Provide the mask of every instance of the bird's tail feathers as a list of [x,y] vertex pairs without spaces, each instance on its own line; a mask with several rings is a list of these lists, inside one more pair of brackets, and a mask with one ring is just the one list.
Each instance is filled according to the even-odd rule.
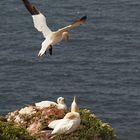
[[38,54],[39,57],[43,56],[45,54],[46,50],[45,49],[41,49]]

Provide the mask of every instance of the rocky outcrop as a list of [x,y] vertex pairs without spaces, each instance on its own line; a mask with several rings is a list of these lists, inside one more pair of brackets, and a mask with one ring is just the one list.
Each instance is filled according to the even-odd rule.
[[[24,108],[23,108],[7,114],[5,117],[1,117],[0,120],[0,140],[49,140],[50,135],[52,130],[48,129],[48,124],[52,121],[58,119],[63,118],[66,112],[63,110],[58,110],[58,109],[54,107],[50,107],[39,110],[34,106],[29,106]],[[84,109],[79,110],[79,111],[81,118],[81,123],[77,130],[69,134],[65,134],[57,136],[52,139],[57,140],[68,140],[66,139],[73,140],[115,140],[117,139],[113,131],[113,129],[109,124],[105,123],[99,119],[92,113],[88,110]]]

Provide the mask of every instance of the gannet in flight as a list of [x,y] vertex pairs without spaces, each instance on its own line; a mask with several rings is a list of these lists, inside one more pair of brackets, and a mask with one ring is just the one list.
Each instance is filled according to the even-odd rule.
[[39,109],[42,109],[48,107],[57,107],[55,108],[66,110],[67,108],[66,103],[65,105],[64,98],[63,97],[59,97],[57,100],[57,103],[52,101],[43,101],[36,103],[35,102],[35,106]]
[[33,19],[34,26],[40,33],[41,31],[45,39],[42,43],[41,48],[38,54],[38,56],[41,56],[47,52],[45,51],[49,50],[50,55],[52,55],[52,49],[53,45],[57,44],[58,43],[63,39],[67,41],[69,38],[69,33],[67,31],[84,23],[85,23],[85,22],[87,18],[88,17],[84,16],[80,19],[65,27],[57,30],[58,31],[51,31],[47,25],[45,16],[33,5],[27,0],[22,0],[25,6],[31,14]]
[[59,135],[60,134],[65,134],[63,133],[67,134],[72,132],[76,130],[80,124],[80,114],[76,111],[78,111],[78,107],[75,100],[75,96],[74,99],[71,105],[71,112],[67,113],[64,117],[63,119],[52,121],[48,126],[49,128],[53,128],[53,131],[51,132],[51,136]]

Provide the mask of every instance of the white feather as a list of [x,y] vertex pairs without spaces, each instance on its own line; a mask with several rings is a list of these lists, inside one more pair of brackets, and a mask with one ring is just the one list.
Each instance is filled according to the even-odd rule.
[[52,32],[47,25],[45,16],[41,13],[37,15],[32,15],[34,26],[38,31],[43,33],[43,36],[46,38],[51,32],[52,34]]
[[54,129],[56,126],[57,125],[61,122],[62,119],[58,120],[55,120],[51,122],[48,126],[50,128]]
[[51,45],[52,41],[51,42],[50,38],[46,38],[42,43],[42,46],[38,54],[38,56],[42,56],[49,47]]
[[56,107],[57,109],[61,109],[66,110],[67,108],[66,104],[64,102],[64,98],[62,97],[60,97],[57,99],[57,103],[52,101],[43,101],[36,103],[35,104],[37,108],[41,109],[52,106]]
[[68,133],[71,129],[73,125],[73,121],[72,121],[68,119],[62,119],[55,127],[51,134],[62,134],[67,132]]
[[51,134],[53,135],[57,135],[65,133],[67,134],[72,132],[76,130],[80,124],[81,121],[80,116],[80,115],[77,111],[77,107],[78,107],[75,100],[75,96],[71,106],[71,112],[69,112],[65,115],[63,119],[57,120],[54,121],[50,123],[48,127],[52,128],[54,129]]
[[36,107],[40,109],[42,109],[46,107],[55,106],[57,106],[57,103],[50,101],[42,101],[38,103],[35,103]]
[[[64,28],[59,29],[56,31],[52,32],[48,26],[47,27],[46,17],[33,5],[27,0],[23,0],[23,2],[28,11],[31,13],[33,21],[34,26],[40,33],[41,31],[43,35],[46,40],[42,43],[42,47],[38,54],[38,56],[42,56],[46,51],[49,46],[54,47],[52,46],[60,42],[61,42],[62,39],[68,40],[68,32],[66,35],[66,31],[78,26],[82,24],[86,21],[86,16],[85,16],[69,25],[64,27]],[[51,51],[50,49],[50,55],[51,53],[52,49]]]
[[80,124],[80,121],[79,116],[78,118],[72,119],[62,119],[57,122],[54,123],[54,125],[52,121],[49,125],[49,126],[53,126],[54,129],[51,134],[61,134],[66,133],[67,134],[72,132],[75,131]]

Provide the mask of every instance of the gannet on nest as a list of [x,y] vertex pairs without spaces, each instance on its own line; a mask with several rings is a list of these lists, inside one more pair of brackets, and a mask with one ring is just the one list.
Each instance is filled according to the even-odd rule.
[[58,43],[63,39],[67,41],[69,38],[69,33],[67,31],[84,23],[85,23],[85,22],[87,18],[88,17],[84,16],[80,19],[72,23],[72,24],[65,27],[57,30],[58,31],[51,31],[47,25],[45,16],[33,5],[27,0],[22,0],[24,4],[28,10],[31,14],[33,19],[34,26],[40,33],[41,31],[45,39],[42,43],[42,46],[38,54],[38,56],[41,56],[47,52],[45,51],[49,49],[49,52],[51,56],[52,54],[52,49],[53,45],[57,44]]
[[41,109],[49,107],[57,107],[55,108],[66,110],[67,108],[66,103],[65,105],[64,98],[63,97],[59,97],[57,100],[57,103],[52,101],[43,101],[36,103],[35,102],[35,106],[39,109]]
[[66,134],[70,133],[76,130],[80,124],[80,114],[76,111],[78,111],[78,107],[75,100],[75,96],[74,99],[71,105],[71,112],[67,113],[64,117],[63,119],[52,121],[48,126],[49,128],[53,128],[53,130],[51,134],[53,136],[65,133]]

